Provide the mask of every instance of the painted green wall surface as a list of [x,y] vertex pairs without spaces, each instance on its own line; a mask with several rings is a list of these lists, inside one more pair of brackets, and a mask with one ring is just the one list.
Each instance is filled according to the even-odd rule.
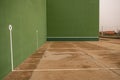
[[[41,46],[46,40],[46,35],[48,40],[98,40],[99,18],[99,0],[47,0],[47,6],[46,4],[46,0],[0,0],[0,64],[0,80],[2,80],[4,76],[8,74],[11,70],[10,53],[10,32],[8,28],[9,23],[13,26],[12,35],[13,33],[13,44],[14,64],[14,68],[18,65],[30,55],[37,49],[37,39],[36,30],[38,30],[38,45]],[[46,8],[47,10],[47,16],[46,13]]]
[[10,53],[10,38],[9,33],[8,26],[10,23],[13,27],[12,33],[13,35],[13,45],[14,63],[14,67],[15,67],[19,64],[30,55],[37,49],[37,41],[36,30],[38,30],[38,38],[39,46],[43,44],[46,40],[46,0],[0,0],[0,80],[2,80],[3,77],[11,71]]
[[99,0],[47,0],[47,34],[48,40],[98,40],[99,24]]

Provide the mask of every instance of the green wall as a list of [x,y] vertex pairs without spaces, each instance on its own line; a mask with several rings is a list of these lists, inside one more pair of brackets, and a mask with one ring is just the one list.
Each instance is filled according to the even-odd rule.
[[99,24],[99,0],[47,0],[47,34],[48,40],[98,40]]
[[13,44],[14,62],[14,67],[15,67],[19,64],[36,50],[37,48],[36,30],[38,30],[39,42],[39,46],[41,46],[46,40],[46,0],[0,0],[0,80],[2,80],[3,77],[11,71],[10,54],[10,40],[8,26],[10,23],[13,27],[13,32],[12,30],[13,36]]
[[[46,4],[46,0],[0,0],[0,80],[7,74],[11,71],[10,54],[10,38],[9,33],[8,26],[10,23],[13,27],[12,34],[13,32],[13,43],[14,63],[14,68],[18,65],[30,55],[37,49],[37,45],[36,30],[38,30],[38,45],[41,46],[46,40],[46,35],[48,40],[98,40],[99,18],[99,0],[47,0],[47,6]],[[46,8],[47,10],[47,21],[46,18]]]

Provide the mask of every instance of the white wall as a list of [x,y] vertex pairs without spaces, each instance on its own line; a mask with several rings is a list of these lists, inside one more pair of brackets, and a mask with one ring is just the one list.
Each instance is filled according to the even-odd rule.
[[106,30],[113,30],[117,31],[115,30],[120,29],[120,0],[100,0],[100,32],[102,30],[101,26],[103,26],[103,29]]

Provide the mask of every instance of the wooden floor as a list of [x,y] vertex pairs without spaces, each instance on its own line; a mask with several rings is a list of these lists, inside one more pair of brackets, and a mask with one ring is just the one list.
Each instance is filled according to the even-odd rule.
[[103,38],[99,40],[101,41],[87,41],[69,42],[47,42],[37,51],[33,54],[20,65],[12,72],[7,76],[6,75],[5,80],[120,80],[120,39],[109,39]]

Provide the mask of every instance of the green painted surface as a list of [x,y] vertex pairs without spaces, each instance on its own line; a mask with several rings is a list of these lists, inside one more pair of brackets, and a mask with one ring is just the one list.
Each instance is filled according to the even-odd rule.
[[[46,27],[46,0],[0,0],[0,64],[0,80],[7,74],[11,71],[10,54],[10,43],[9,38],[10,40],[8,26],[10,23],[13,27],[13,32],[12,30],[13,36],[13,42],[14,62],[14,68],[18,65],[32,53],[37,49],[36,30],[39,30],[38,35],[39,39],[38,41],[40,47],[46,40],[46,32],[47,34],[48,40],[87,40],[98,40],[99,18],[99,0],[47,0],[47,30]],[[80,38],[82,37],[87,37],[85,38]],[[79,38],[74,38],[74,37],[78,37]]]
[[93,37],[89,38],[83,38],[85,37],[79,38],[74,38],[76,37],[72,38],[63,38],[59,37],[61,38],[47,38],[47,41],[98,41],[100,39],[97,37],[91,38]]
[[46,0],[0,0],[0,80],[2,80],[3,77],[11,71],[10,54],[10,40],[8,26],[10,23],[13,27],[13,32],[12,30],[13,36],[13,44],[14,62],[14,67],[15,67],[19,64],[36,50],[37,48],[36,30],[38,29],[39,45],[40,47],[46,40]]
[[[72,38],[77,37],[81,38],[82,37],[94,37],[98,38],[99,26],[99,0],[47,0],[47,36],[49,40],[52,36],[54,40],[57,37],[61,37],[61,38],[70,37]],[[59,39],[61,40],[60,38]]]

